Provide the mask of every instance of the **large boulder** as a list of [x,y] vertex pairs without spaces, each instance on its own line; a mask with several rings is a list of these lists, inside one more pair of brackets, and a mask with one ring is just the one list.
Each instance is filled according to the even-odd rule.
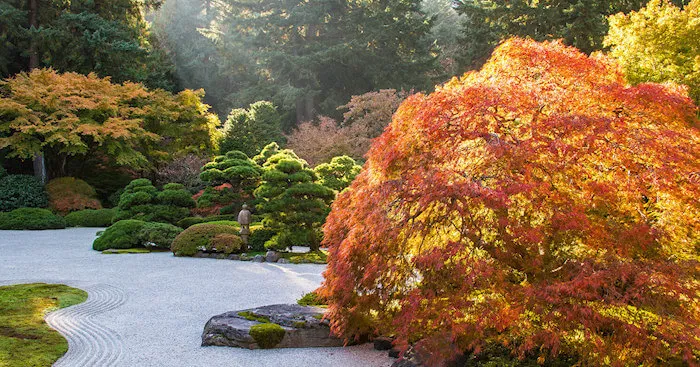
[[246,348],[250,349],[326,347],[337,347],[345,345],[342,340],[331,335],[328,320],[323,318],[325,310],[319,307],[303,306],[292,304],[280,304],[245,310],[228,312],[212,317],[205,326],[202,336],[202,346],[226,346]]

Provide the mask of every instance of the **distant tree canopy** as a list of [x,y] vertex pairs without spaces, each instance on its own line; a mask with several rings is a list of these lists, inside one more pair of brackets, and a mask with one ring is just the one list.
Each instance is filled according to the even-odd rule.
[[176,96],[161,90],[151,91],[136,83],[112,84],[108,78],[100,78],[94,74],[84,75],[73,73],[61,74],[49,69],[36,69],[29,73],[20,73],[0,85],[3,92],[0,96],[0,149],[5,149],[8,157],[29,159],[39,152],[44,152],[51,176],[64,176],[67,161],[73,157],[85,158],[99,156],[105,157],[113,164],[147,171],[172,158],[189,153],[209,153],[216,149],[218,118],[207,112],[208,107],[200,102],[201,92],[186,90]]
[[633,83],[671,81],[689,86],[689,91],[696,104],[700,104],[700,1],[692,0],[682,9],[665,0],[652,0],[641,10],[627,14],[617,14],[610,17],[610,31],[605,40],[605,44],[611,47],[610,54],[618,60],[625,70],[628,80]]
[[93,72],[102,77],[109,76],[116,82],[133,81],[145,83],[149,87],[173,90],[172,67],[162,51],[151,44],[148,28],[142,14],[144,9],[159,6],[159,1],[115,0],[66,1],[54,0],[35,0],[36,12],[33,17],[31,5],[34,1],[20,0],[0,1],[0,47],[3,51],[0,57],[0,77],[7,77],[34,67],[52,67],[61,72],[70,71],[86,74]]
[[170,0],[154,15],[155,31],[177,64],[178,74],[185,86],[200,86],[211,92],[211,100],[221,116],[231,108],[241,108],[260,100],[269,100],[279,108],[285,132],[299,122],[313,120],[319,113],[339,119],[340,115],[336,108],[349,100],[350,96],[384,88],[409,89],[424,89],[432,86],[438,64],[429,35],[431,21],[421,10],[419,0],[328,1],[324,0],[245,1],[223,0],[212,1]]
[[[568,0],[560,1],[496,0],[456,0],[459,12],[465,15],[463,26],[461,64],[472,69],[481,65],[500,41],[511,36],[530,37],[538,41],[558,39],[563,39],[566,44],[574,46],[586,53],[603,49],[603,39],[608,31],[607,15],[641,9],[647,0],[614,1],[608,0]],[[679,3],[685,0],[674,0]]]
[[248,156],[252,156],[260,152],[264,147],[273,142],[278,143],[283,143],[285,139],[282,134],[281,123],[281,116],[275,107],[271,102],[263,101],[259,101],[250,105],[248,110],[242,109],[233,109],[224,125],[223,130],[224,137],[221,142],[220,149],[220,153],[224,154],[229,151],[238,150],[244,153]]

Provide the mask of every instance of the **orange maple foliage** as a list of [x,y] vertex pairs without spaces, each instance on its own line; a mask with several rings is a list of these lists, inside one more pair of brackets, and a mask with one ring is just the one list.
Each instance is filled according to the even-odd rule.
[[518,356],[549,358],[563,353],[576,356],[584,365],[613,365],[664,364],[681,359],[692,365],[699,364],[700,336],[700,134],[696,110],[684,87],[671,84],[642,84],[629,88],[615,63],[601,56],[590,57],[557,41],[543,43],[515,38],[502,43],[480,72],[471,72],[444,85],[429,95],[412,95],[401,105],[387,131],[374,142],[364,169],[349,189],[336,199],[324,228],[324,244],[330,248],[329,263],[322,291],[330,299],[329,312],[334,332],[349,338],[370,332],[396,335],[400,347],[419,340],[438,360],[463,351],[478,352],[489,346],[502,345]]

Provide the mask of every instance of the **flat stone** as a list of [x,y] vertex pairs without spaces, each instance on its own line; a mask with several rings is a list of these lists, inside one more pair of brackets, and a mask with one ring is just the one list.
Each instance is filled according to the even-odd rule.
[[268,251],[265,256],[266,261],[269,262],[273,263],[277,262],[280,258],[280,254],[278,252],[274,251]]
[[255,255],[254,259],[253,257],[253,262],[257,262],[260,263],[265,262],[265,257],[261,255]]
[[232,260],[239,260],[240,258],[240,256],[236,254],[232,254],[228,256],[227,259]]
[[[260,324],[265,320],[280,325],[285,331],[284,338],[273,348],[339,347],[344,345],[344,341],[331,335],[328,320],[323,319],[325,309],[317,307],[292,304],[280,304],[245,310],[228,312],[212,317],[205,326],[202,336],[202,346],[226,346],[253,349],[261,348],[249,333],[252,326]],[[240,314],[253,315],[261,321],[249,320]]]

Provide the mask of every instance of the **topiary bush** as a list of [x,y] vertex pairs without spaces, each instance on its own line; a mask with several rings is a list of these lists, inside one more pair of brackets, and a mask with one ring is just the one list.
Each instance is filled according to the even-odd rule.
[[127,219],[134,219],[152,222],[161,222],[175,224],[180,220],[190,215],[190,209],[196,205],[189,192],[185,190],[183,185],[179,184],[169,184],[165,185],[163,191],[158,191],[149,179],[138,179],[132,181],[124,190],[120,198],[117,212],[114,219],[116,221]]
[[[234,227],[227,225],[203,223],[194,225],[185,230],[176,237],[171,246],[171,250],[175,256],[192,256],[199,251],[218,252],[213,243],[214,238],[224,234],[238,236],[238,230]],[[242,245],[240,251],[246,250]],[[223,238],[217,241],[224,241]]]
[[8,175],[0,179],[0,211],[9,211],[23,207],[44,208],[48,206],[48,197],[44,188],[40,181],[33,176],[29,175]]
[[211,252],[220,252],[226,254],[236,253],[241,252],[243,245],[243,241],[239,235],[230,234],[226,233],[222,233],[217,235],[212,238],[211,243]]
[[93,243],[93,249],[99,251],[110,249],[125,249],[142,246],[139,235],[146,224],[144,221],[131,219],[129,220],[122,220],[115,223],[104,231]]
[[146,222],[138,233],[138,237],[140,244],[146,247],[154,247],[164,249],[169,249],[173,241],[183,230],[183,229],[167,223]]
[[48,195],[50,208],[55,211],[64,215],[70,212],[85,209],[101,209],[102,207],[97,197],[97,194],[94,188],[84,181],[73,177],[63,177],[50,180],[46,186],[46,191]]
[[115,209],[85,209],[87,210],[74,211],[65,216],[67,226],[72,227],[109,227],[111,224],[115,213]]
[[212,161],[204,165],[200,178],[209,186],[196,195],[197,205],[197,213],[202,215],[213,214],[219,214],[222,208],[226,208],[225,213],[236,214],[244,202],[251,203],[254,199],[252,193],[260,181],[262,168],[258,165],[245,154],[239,151],[230,151],[224,155],[215,157]]
[[0,213],[0,229],[5,230],[35,230],[58,229],[62,229],[66,227],[66,223],[63,218],[51,212],[50,210],[38,208],[19,208],[10,212]]
[[264,228],[254,229],[251,228],[252,232],[249,236],[248,243],[250,251],[257,252],[266,251],[265,243],[272,239],[276,235],[276,231],[269,229]]
[[293,153],[285,152],[280,152],[268,158],[264,165],[265,169],[260,186],[254,191],[255,197],[261,201],[258,207],[263,216],[263,223],[266,228],[274,229],[277,233],[274,237],[267,242],[266,247],[272,249],[283,250],[292,246],[309,246],[312,251],[318,250],[321,238],[320,227],[330,209],[329,205],[335,197],[335,191],[318,183],[318,178],[315,172],[307,167],[306,162],[296,157]]
[[177,226],[185,229],[193,225],[201,223],[206,223],[218,221],[236,221],[237,215],[230,214],[232,215],[217,215],[205,217],[190,217],[184,218],[177,222]]

